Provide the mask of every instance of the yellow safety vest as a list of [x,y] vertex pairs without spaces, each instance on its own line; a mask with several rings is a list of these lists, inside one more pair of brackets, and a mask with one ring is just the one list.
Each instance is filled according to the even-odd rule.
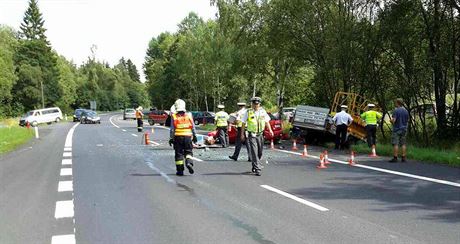
[[224,127],[228,126],[228,122],[229,116],[226,112],[222,111],[221,111],[217,113],[216,114],[215,119],[217,128],[218,127]]
[[257,116],[255,115],[255,111],[252,109],[248,109],[247,111],[248,115],[247,122],[247,131],[253,133],[259,134],[263,132],[265,129],[265,116],[269,116],[267,115],[261,115]]
[[190,138],[193,134],[192,130],[193,128],[193,124],[192,119],[188,114],[184,114],[183,116],[177,114],[173,114],[172,116],[174,121],[174,130],[175,128],[174,135],[177,136],[190,136]]
[[370,110],[371,111],[364,112],[361,116],[362,119],[364,119],[367,125],[376,125],[379,119],[380,120],[382,118],[382,114],[376,111]]

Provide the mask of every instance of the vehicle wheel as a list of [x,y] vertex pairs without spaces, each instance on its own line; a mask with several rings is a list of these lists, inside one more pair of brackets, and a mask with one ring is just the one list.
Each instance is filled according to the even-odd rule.
[[160,123],[161,127],[162,126],[166,125],[164,123]]
[[123,120],[126,120],[125,116],[124,118],[123,116]]
[[148,121],[149,125],[153,126],[154,124],[154,122],[152,121]]
[[197,125],[199,125],[199,121],[198,120],[194,120],[194,124]]
[[59,123],[61,119],[58,117],[57,117],[55,121],[57,123]]

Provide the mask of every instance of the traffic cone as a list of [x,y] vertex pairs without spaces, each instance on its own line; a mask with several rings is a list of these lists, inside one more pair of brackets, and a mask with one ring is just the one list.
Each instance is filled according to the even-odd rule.
[[378,157],[377,153],[376,155],[376,150],[375,146],[372,146],[372,151],[370,155],[368,156],[373,157]]
[[325,164],[324,156],[322,153],[320,156],[320,164],[316,167],[319,169],[326,169],[327,167]]
[[355,159],[355,153],[356,152],[352,151],[350,156],[349,163],[350,166],[354,166],[356,164]]
[[324,162],[327,166],[327,164],[331,164],[328,160],[328,152],[326,149],[324,152]]
[[304,147],[303,152],[301,156],[303,157],[307,157],[308,156],[307,145],[304,145]]
[[146,132],[144,134],[144,141],[145,145],[149,145],[150,143],[149,134],[150,133]]
[[275,149],[274,142],[273,138],[272,140],[271,138],[270,149],[274,150],[272,149]]
[[293,142],[292,150],[295,151],[297,151],[298,150],[296,141],[298,140],[294,139]]

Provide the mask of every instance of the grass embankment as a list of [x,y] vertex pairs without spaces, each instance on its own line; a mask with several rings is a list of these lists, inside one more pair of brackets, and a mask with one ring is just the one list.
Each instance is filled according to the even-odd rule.
[[198,128],[205,131],[212,131],[216,130],[216,126],[213,124],[204,124],[206,125],[202,125]]
[[[409,160],[413,160],[441,164],[445,164],[453,166],[460,167],[460,152],[453,150],[447,150],[432,148],[424,148],[416,146],[412,146],[408,144],[407,149],[407,157]],[[393,146],[389,144],[377,144],[377,154],[384,156],[393,156]],[[368,148],[367,144],[361,143],[352,147],[355,152],[362,153],[370,153],[370,149]]]
[[33,130],[18,126],[17,123],[18,119],[9,119],[0,122],[1,125],[5,126],[5,127],[0,128],[0,154],[12,151],[21,145],[25,143],[31,139],[34,135]]

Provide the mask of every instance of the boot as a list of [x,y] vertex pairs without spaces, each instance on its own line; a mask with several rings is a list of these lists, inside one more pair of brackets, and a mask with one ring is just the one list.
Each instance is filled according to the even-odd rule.
[[176,165],[176,175],[181,176],[183,176],[184,175],[183,170],[184,172],[184,165]]
[[194,165],[192,160],[190,159],[186,159],[186,166],[190,174],[194,174],[194,170],[193,167]]

